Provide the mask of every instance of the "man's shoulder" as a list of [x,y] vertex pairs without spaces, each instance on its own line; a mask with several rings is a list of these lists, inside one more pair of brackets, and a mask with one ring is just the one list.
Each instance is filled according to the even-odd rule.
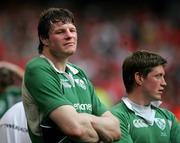
[[120,101],[120,102],[112,107],[111,111],[116,114],[121,114],[128,113],[128,109],[125,105],[123,101]]
[[41,65],[41,66],[45,65],[44,66],[48,65],[48,62],[43,58],[39,57],[35,57],[33,58],[29,61],[28,62],[26,66],[26,68],[33,68]]
[[165,116],[166,118],[170,119],[175,116],[174,115],[170,110],[169,110],[165,108],[156,108],[156,113],[160,114],[161,116]]
[[38,73],[43,75],[43,73],[52,73],[52,71],[54,71],[52,67],[46,59],[41,57],[35,57],[29,61],[26,65],[25,71],[25,75],[27,75],[27,73],[29,74]]
[[123,123],[124,124],[128,124],[132,119],[134,115],[134,113],[126,107],[125,103],[122,101],[119,102],[119,103],[113,106],[111,111],[113,115],[114,115],[120,120],[121,124]]

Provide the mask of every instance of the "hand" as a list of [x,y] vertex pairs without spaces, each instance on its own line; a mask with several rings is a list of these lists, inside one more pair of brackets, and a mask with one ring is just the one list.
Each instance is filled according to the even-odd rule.
[[110,112],[108,112],[103,115],[104,116],[98,117],[94,117],[94,119],[92,123],[92,125],[98,134],[101,142],[108,143],[110,143],[114,141],[119,139],[120,137],[121,132],[120,131],[120,126],[119,126],[120,124],[117,118],[113,116]]

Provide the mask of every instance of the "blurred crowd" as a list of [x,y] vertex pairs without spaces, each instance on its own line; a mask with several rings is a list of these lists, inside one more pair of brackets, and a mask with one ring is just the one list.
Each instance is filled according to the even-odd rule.
[[[73,9],[77,17],[78,37],[78,51],[71,59],[72,62],[77,64],[85,70],[95,86],[98,94],[109,107],[119,101],[121,97],[126,93],[122,83],[121,70],[121,65],[124,58],[133,51],[139,49],[144,49],[151,50],[165,57],[168,61],[166,78],[168,85],[163,98],[164,101],[162,105],[170,109],[174,112],[180,111],[180,42],[180,27],[178,24],[179,21],[170,17],[156,14],[151,9],[139,9],[132,11],[121,12],[117,11],[113,13],[105,13],[96,6],[90,6],[82,11],[80,11]],[[37,49],[38,45],[38,42],[36,30],[38,17],[41,10],[37,6],[35,7],[17,8],[5,10],[0,13],[0,60],[11,62],[16,64],[23,68],[28,60],[32,57],[38,55]],[[166,13],[167,15],[172,11]]]

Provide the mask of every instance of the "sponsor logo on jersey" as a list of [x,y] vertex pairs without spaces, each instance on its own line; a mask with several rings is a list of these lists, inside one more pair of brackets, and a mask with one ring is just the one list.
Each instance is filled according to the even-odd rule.
[[155,118],[155,122],[158,127],[162,130],[164,130],[166,126],[166,124],[165,119],[157,118]]
[[92,105],[90,104],[83,104],[77,103],[73,105],[76,110],[79,111],[92,111]]
[[143,119],[136,119],[134,120],[133,121],[133,125],[137,128],[139,128],[148,127],[148,126],[144,121]]
[[2,128],[8,128],[19,131],[24,132],[28,132],[28,129],[23,127],[21,127],[18,125],[11,124],[7,123],[3,124],[2,125],[1,123],[0,128],[4,127]]

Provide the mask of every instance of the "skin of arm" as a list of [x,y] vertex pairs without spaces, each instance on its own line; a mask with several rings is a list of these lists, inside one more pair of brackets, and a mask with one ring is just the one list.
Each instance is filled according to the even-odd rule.
[[112,114],[110,111],[106,111],[103,115],[99,117],[95,116],[92,115],[92,124],[94,128],[97,132],[99,136],[100,140],[100,141],[109,143],[114,141],[120,139],[121,135],[120,126],[119,126],[120,124],[118,119],[114,116]]
[[74,138],[72,139],[78,140],[84,142],[90,142],[92,143],[101,141],[105,143],[109,143],[120,138],[120,132],[119,121],[108,111],[105,112],[102,116],[98,117],[90,114],[84,113],[77,113],[73,106],[68,105],[64,105],[64,106],[59,107],[50,113],[50,117],[67,136]]
[[77,140],[84,142],[89,142],[94,143],[99,141],[99,137],[97,133],[91,124],[91,118],[85,113],[77,113],[74,107],[73,107],[69,105],[64,105],[59,107],[50,113],[50,117],[65,134],[74,139]]

